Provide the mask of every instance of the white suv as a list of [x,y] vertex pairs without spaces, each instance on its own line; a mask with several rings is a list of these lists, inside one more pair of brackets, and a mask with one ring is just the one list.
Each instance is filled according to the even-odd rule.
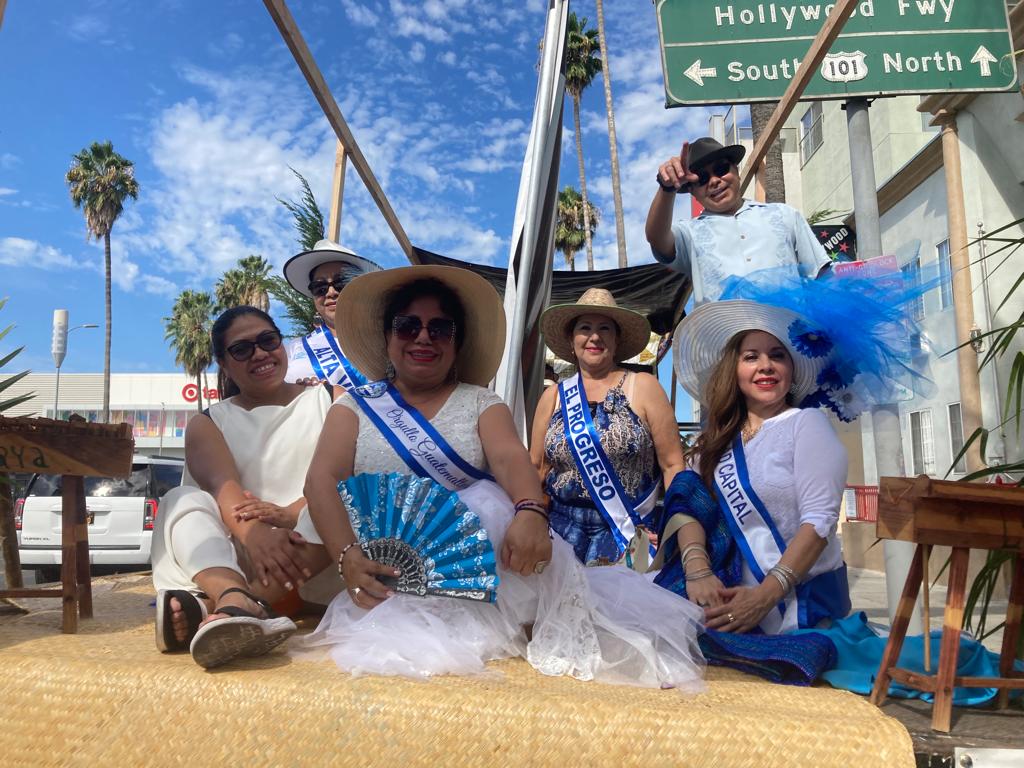
[[[91,565],[117,570],[149,566],[151,561],[151,543],[153,524],[158,513],[160,500],[168,490],[181,484],[184,462],[181,458],[135,456],[131,473],[127,478],[84,478]],[[61,551],[61,476],[36,474],[28,483],[24,497],[15,501],[15,524],[22,567],[36,570],[37,582],[57,581],[60,577]]]

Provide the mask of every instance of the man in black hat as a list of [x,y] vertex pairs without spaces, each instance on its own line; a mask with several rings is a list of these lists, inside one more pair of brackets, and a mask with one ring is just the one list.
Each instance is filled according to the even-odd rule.
[[[831,262],[804,218],[795,208],[779,203],[767,204],[746,200],[741,196],[738,166],[746,151],[742,145],[724,146],[711,137],[702,137],[691,144],[684,142],[680,155],[670,158],[660,166],[657,176],[659,188],[651,205],[646,224],[646,237],[657,260],[691,277],[695,305],[719,299],[723,281],[732,276],[743,276],[761,269],[790,266],[805,277],[817,277]],[[705,209],[697,218],[672,221],[675,195],[688,191]]]

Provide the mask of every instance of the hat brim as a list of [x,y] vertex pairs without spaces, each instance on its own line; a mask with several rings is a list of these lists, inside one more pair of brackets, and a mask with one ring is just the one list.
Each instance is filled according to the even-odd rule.
[[308,286],[311,272],[322,264],[338,262],[350,265],[359,269],[365,273],[380,271],[381,267],[375,263],[356,254],[350,250],[341,246],[341,250],[329,249],[315,249],[299,253],[292,257],[284,264],[283,271],[285,279],[295,290],[308,297],[314,298]]
[[619,333],[615,356],[617,363],[634,357],[644,350],[650,341],[651,329],[650,324],[645,316],[635,311],[622,307],[607,307],[590,304],[573,303],[554,305],[546,309],[541,317],[540,324],[546,346],[560,358],[567,361],[574,361],[572,339],[567,329],[570,323],[580,316],[587,314],[603,315],[612,319],[618,325]]
[[702,403],[706,402],[704,390],[711,374],[722,358],[723,351],[730,340],[738,333],[760,330],[775,336],[787,349],[793,361],[793,394],[795,402],[799,403],[816,388],[818,376],[825,364],[827,357],[811,358],[799,352],[790,339],[790,329],[794,322],[805,320],[801,315],[786,309],[745,300],[729,300],[702,304],[681,322],[676,331],[673,346],[673,361],[679,382],[692,397]]
[[372,381],[384,378],[388,360],[383,324],[383,318],[388,294],[401,286],[420,279],[436,279],[454,291],[464,309],[466,320],[456,361],[459,381],[486,387],[499,369],[505,345],[506,320],[501,296],[486,279],[468,269],[449,266],[421,265],[383,270],[362,275],[350,282],[339,296],[335,316],[335,327],[342,350],[355,366]]

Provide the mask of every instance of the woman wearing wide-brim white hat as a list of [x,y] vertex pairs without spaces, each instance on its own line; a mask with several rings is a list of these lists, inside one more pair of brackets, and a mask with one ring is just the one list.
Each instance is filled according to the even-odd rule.
[[[624,562],[646,571],[647,538],[635,532],[650,522],[649,515],[661,491],[684,466],[676,420],[667,396],[655,377],[626,370],[620,363],[640,353],[650,341],[650,324],[644,315],[618,305],[613,295],[604,288],[590,288],[575,303],[550,306],[540,319],[546,345],[559,357],[574,363],[578,373],[558,387],[550,387],[542,394],[534,417],[531,440],[531,457],[551,500],[551,527],[573,545],[578,559],[589,566]],[[599,501],[595,502],[581,470],[582,453],[577,456],[568,440],[563,408],[564,390],[573,393],[576,380],[581,385],[601,447],[617,479],[632,513],[630,523]]]
[[[674,362],[680,382],[702,404],[703,427],[695,445],[694,472],[682,473],[667,493],[662,548],[654,565],[662,568],[656,582],[706,606],[707,627],[726,632],[747,632],[758,627],[771,635],[844,617],[850,608],[846,571],[836,530],[847,471],[847,453],[824,413],[814,407],[797,407],[830,376],[832,342],[828,332],[792,310],[745,300],[729,300],[699,306],[678,325],[674,345]],[[727,523],[732,537],[718,538],[722,519]]]
[[[544,673],[622,682],[621,669],[629,667],[631,684],[699,688],[701,667],[695,641],[699,611],[692,604],[626,571],[590,589],[570,547],[558,537],[550,537],[541,485],[507,407],[495,393],[481,386],[493,377],[501,358],[505,326],[501,300],[489,282],[467,269],[437,266],[414,266],[361,276],[344,289],[339,306],[339,338],[366,373],[385,378],[344,394],[328,414],[305,485],[313,531],[296,526],[306,538],[320,538],[338,564],[347,589],[334,600],[306,645],[325,649],[336,664],[348,672],[413,675],[480,673],[490,659],[520,655]],[[499,560],[496,604],[393,592],[376,577],[396,574],[363,554],[338,491],[338,483],[362,472],[428,476],[458,494],[458,500],[479,518]],[[652,626],[635,627],[633,607],[622,596],[645,593]]]
[[[327,239],[321,239],[311,249],[292,256],[283,267],[284,278],[296,291],[313,300],[314,308],[320,320],[319,327],[307,336],[291,339],[287,346],[289,365],[287,380],[307,384],[315,384],[325,379],[334,384],[363,383],[360,378],[350,382],[351,377],[340,378],[346,369],[344,365],[333,367],[345,353],[336,349],[336,309],[340,292],[354,277],[381,269],[377,264],[358,255],[350,249]],[[332,362],[325,368],[322,361],[325,357]]]

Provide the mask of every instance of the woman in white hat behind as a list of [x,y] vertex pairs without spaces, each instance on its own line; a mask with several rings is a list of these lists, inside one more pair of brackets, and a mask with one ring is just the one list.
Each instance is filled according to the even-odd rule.
[[[325,650],[343,671],[420,676],[481,672],[487,660],[520,655],[543,673],[655,687],[670,685],[692,690],[700,686],[702,659],[696,645],[699,608],[625,569],[606,578],[589,579],[564,540],[549,535],[547,509],[536,472],[516,432],[510,410],[487,386],[502,357],[505,322],[501,299],[490,283],[471,271],[453,267],[417,266],[368,274],[353,280],[340,297],[337,322],[342,343],[356,365],[375,381],[344,394],[329,413],[305,485],[310,515],[296,527],[306,538],[322,541],[341,572],[348,589],[337,596],[305,646]],[[499,560],[496,603],[392,592],[380,579],[397,576],[395,571],[367,557],[361,549],[338,490],[338,483],[359,473],[398,473],[430,478],[452,491],[479,518]],[[643,614],[624,595],[646,594]],[[411,447],[404,443],[411,433],[430,436],[429,444],[416,437]],[[646,615],[658,618],[646,626]]]
[[674,346],[674,360],[681,385],[703,405],[705,425],[695,447],[695,470],[680,474],[668,492],[661,550],[654,565],[665,564],[655,581],[706,606],[707,628],[724,632],[748,632],[757,628],[768,634],[782,633],[845,617],[851,608],[845,566],[836,531],[847,470],[847,454],[824,413],[815,407],[796,407],[834,373],[833,344],[828,334],[793,311],[744,300],[730,300],[700,306],[678,326]]
[[642,531],[661,492],[685,466],[675,417],[667,396],[653,375],[627,371],[619,363],[640,353],[650,341],[650,325],[642,314],[618,306],[609,290],[590,287],[576,303],[551,306],[542,314],[541,325],[547,346],[560,358],[577,364],[577,373],[543,392],[535,414],[530,454],[551,500],[551,528],[572,545],[579,560],[587,565],[629,564],[645,571],[649,561],[647,537]]
[[377,264],[332,241],[324,239],[317,242],[312,250],[302,252],[290,258],[283,267],[285,279],[295,290],[313,300],[315,309],[322,323],[306,336],[292,339],[287,344],[288,364],[287,381],[310,385],[325,381],[346,388],[363,384],[367,380],[350,362],[338,343],[335,316],[340,293],[351,280],[362,274],[381,270]]

